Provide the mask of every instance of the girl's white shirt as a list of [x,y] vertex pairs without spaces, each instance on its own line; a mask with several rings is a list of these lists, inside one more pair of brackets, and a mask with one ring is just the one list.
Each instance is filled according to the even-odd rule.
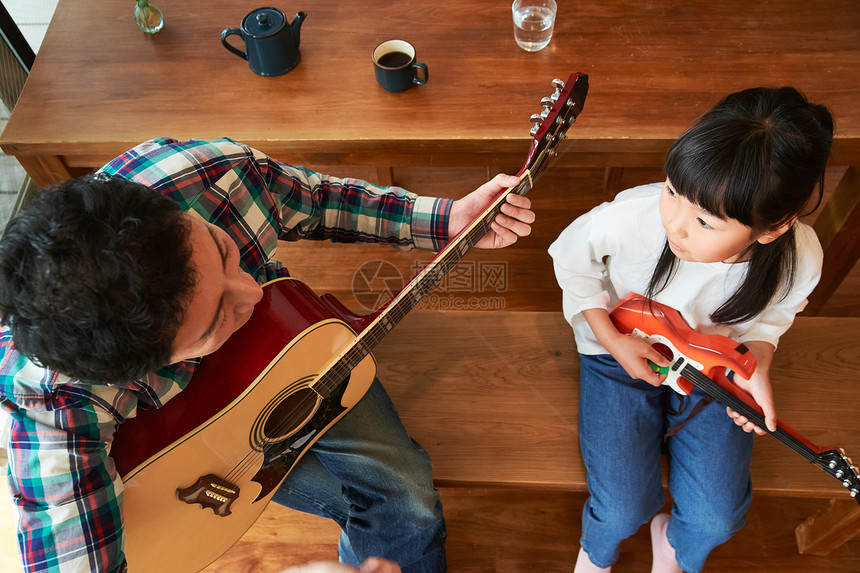
[[[618,194],[613,201],[603,203],[577,219],[562,232],[549,248],[558,282],[563,292],[563,314],[573,328],[578,350],[582,354],[608,354],[598,341],[580,312],[592,308],[610,309],[629,292],[644,294],[666,240],[666,234],[661,222],[658,205],[663,182],[629,189]],[[795,280],[790,293],[780,292],[765,310],[749,321],[732,325],[715,325],[708,317],[734,293],[748,270],[748,263],[701,263],[678,260],[677,270],[668,286],[654,298],[659,302],[677,309],[693,329],[706,334],[720,334],[742,342],[755,340],[768,342],[776,346],[780,337],[791,325],[796,314],[806,306],[807,298],[820,278],[823,252],[815,232],[808,225],[796,222],[795,233],[798,257]]]

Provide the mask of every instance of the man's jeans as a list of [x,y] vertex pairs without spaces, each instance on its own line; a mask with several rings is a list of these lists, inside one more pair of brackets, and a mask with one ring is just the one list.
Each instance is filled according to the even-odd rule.
[[308,453],[302,458],[274,496],[273,501],[291,508],[333,519],[343,528],[339,544],[340,561],[357,566],[369,556],[383,557],[399,563],[404,573],[442,572],[446,570],[444,545],[446,533],[438,491],[434,489],[431,476],[432,466],[427,452],[407,434],[387,394],[379,381],[375,380],[366,394],[354,408],[317,441]]
[[[664,506],[661,473],[661,444],[666,428],[684,421],[693,407],[705,395],[697,389],[685,398],[679,416],[664,412],[664,400],[670,400],[668,409],[678,410],[680,397],[667,386],[656,388],[640,380],[633,380],[610,355],[581,356],[579,420],[580,442],[590,496],[583,509],[581,545],[595,565],[606,568],[618,559],[620,542],[634,533]],[[721,405],[713,403],[706,406],[667,442],[670,468],[669,488],[674,501],[667,534],[680,566],[686,573],[700,572],[711,550],[728,539],[743,526],[752,495],[749,465],[754,437],[735,425]]]

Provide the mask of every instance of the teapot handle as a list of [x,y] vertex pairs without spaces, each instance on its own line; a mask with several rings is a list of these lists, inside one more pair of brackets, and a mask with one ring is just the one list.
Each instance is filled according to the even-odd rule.
[[244,39],[241,29],[237,28],[227,28],[222,31],[221,36],[221,41],[222,45],[230,51],[246,60],[248,59],[246,53],[241,51],[232,45],[226,40],[229,35],[238,35]]

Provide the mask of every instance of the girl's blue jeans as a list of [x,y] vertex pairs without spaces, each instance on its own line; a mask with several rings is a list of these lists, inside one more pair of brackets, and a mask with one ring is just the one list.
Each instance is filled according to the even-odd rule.
[[341,526],[342,532],[339,542],[340,561],[356,566],[370,556],[384,557],[400,564],[404,573],[442,572],[446,570],[445,549],[446,532],[439,495],[432,482],[432,466],[427,452],[407,434],[390,399],[379,381],[375,380],[366,394],[354,408],[318,440],[300,461],[273,497],[273,501],[291,508],[333,519]]
[[[670,415],[663,406],[667,398],[671,409],[678,410],[680,397],[666,385],[656,388],[640,380],[633,380],[610,355],[581,355],[579,419],[580,445],[587,472],[587,483],[590,495],[583,509],[581,546],[596,566],[609,567],[618,559],[620,542],[633,534],[664,506],[661,472],[661,445],[666,428],[684,421],[694,405],[705,395],[697,388],[686,398],[678,415]],[[677,563],[686,573],[699,573],[712,549],[726,541],[743,526],[752,495],[749,467],[754,437],[734,424],[721,404],[713,403],[705,407],[667,441],[669,457],[669,490],[674,502],[666,536],[675,550]]]

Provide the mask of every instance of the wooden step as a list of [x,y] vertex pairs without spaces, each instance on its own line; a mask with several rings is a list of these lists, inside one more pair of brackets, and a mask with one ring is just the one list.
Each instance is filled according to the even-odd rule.
[[[571,330],[560,313],[520,312],[414,311],[375,350],[380,376],[411,435],[428,449],[434,462],[436,481],[442,485],[513,485],[584,491],[585,475],[579,452],[577,427],[578,361]],[[860,461],[860,437],[856,425],[860,399],[854,381],[860,368],[860,318],[799,317],[781,341],[771,372],[779,417],[816,445],[839,445]],[[768,436],[757,438],[752,463],[753,485],[758,495],[828,498],[849,497],[838,481],[776,440]]]
[[[579,546],[580,516],[587,493],[507,487],[476,488],[440,487],[448,531],[446,548],[449,572],[454,573],[571,573]],[[822,500],[763,496],[756,496],[747,515],[747,526],[726,543],[713,551],[705,569],[706,573],[807,573],[860,571],[860,539],[851,540],[826,556],[802,555],[796,551],[794,528],[820,504]],[[289,566],[336,558],[339,529],[333,522],[271,504],[250,531],[220,559],[205,569],[205,573],[279,573]],[[620,560],[612,569],[613,573],[640,573],[650,571],[651,558],[650,535],[646,525],[620,545]]]

